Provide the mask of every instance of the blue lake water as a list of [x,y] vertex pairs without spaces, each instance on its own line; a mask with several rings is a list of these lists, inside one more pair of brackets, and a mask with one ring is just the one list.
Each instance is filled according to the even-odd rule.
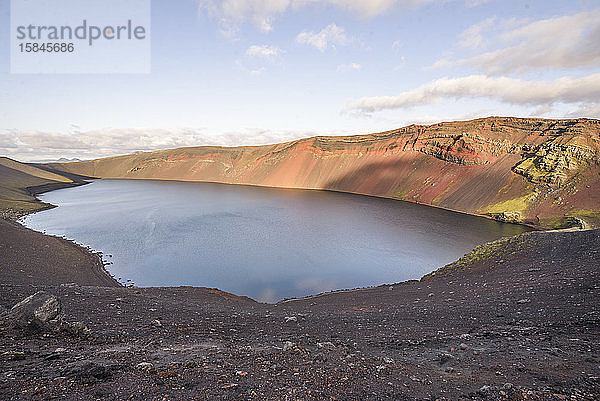
[[266,302],[309,295],[331,290],[369,286],[415,279],[458,258],[479,244],[526,231],[524,227],[496,222],[491,220],[399,201],[333,192],[267,188],[204,183],[121,180],[99,180],[84,186],[53,191],[42,195],[41,199],[59,207],[28,216],[22,221],[28,227],[54,235],[63,236],[111,256],[108,271],[124,283],[129,280],[139,286],[174,286],[187,285],[213,287]]

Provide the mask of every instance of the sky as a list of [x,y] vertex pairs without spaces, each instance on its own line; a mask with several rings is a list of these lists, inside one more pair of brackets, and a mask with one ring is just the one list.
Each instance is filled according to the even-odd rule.
[[600,1],[596,0],[201,0],[156,0],[151,2],[151,73],[139,74],[10,74],[10,1],[0,0],[0,52],[7,56],[0,58],[0,154],[24,161],[54,160],[62,157],[84,159],[149,150],[198,145],[256,145],[280,142],[318,135],[350,135],[384,131],[408,125],[478,118],[492,115],[553,118],[600,117]]

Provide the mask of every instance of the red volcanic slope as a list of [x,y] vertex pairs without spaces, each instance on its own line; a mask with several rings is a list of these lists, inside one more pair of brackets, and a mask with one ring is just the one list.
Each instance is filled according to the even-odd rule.
[[500,220],[528,223],[546,227],[560,227],[569,225],[600,226],[600,121],[588,119],[556,120],[490,117],[471,121],[441,123],[427,126],[413,125],[396,130],[376,134],[340,137],[316,137],[273,145],[229,148],[209,146],[157,151],[74,163],[56,163],[48,165],[56,170],[103,178],[157,179],[200,181],[293,188],[336,190],[413,201],[474,214],[485,214]]

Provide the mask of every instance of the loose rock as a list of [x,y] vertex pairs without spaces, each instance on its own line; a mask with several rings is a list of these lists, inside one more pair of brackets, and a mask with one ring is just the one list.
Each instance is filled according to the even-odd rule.
[[61,310],[61,306],[59,300],[53,295],[43,291],[39,291],[13,306],[10,313],[15,319],[15,325],[24,328],[42,330],[49,329],[62,323],[64,319],[64,315]]
[[141,362],[136,365],[136,368],[140,370],[148,372],[153,371],[155,370],[154,366],[152,363],[148,362]]

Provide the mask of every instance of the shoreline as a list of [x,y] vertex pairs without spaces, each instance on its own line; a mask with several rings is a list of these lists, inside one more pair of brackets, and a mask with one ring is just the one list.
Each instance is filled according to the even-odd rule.
[[[211,288],[204,286],[190,286],[184,285],[176,287],[164,286],[158,286],[138,287],[134,285],[127,285],[120,282],[106,269],[107,263],[102,256],[104,252],[92,249],[88,246],[67,238],[48,234],[28,228],[20,220],[29,215],[45,210],[52,209],[59,206],[41,201],[37,196],[38,195],[60,189],[72,188],[88,184],[92,181],[82,181],[73,183],[55,183],[25,188],[39,202],[47,206],[42,209],[31,211],[18,217],[14,222],[28,230],[71,243],[93,256],[98,258],[102,266],[102,272],[124,288],[177,288],[181,287],[200,288]],[[162,179],[148,179],[142,178],[138,179],[120,178],[95,178],[89,177],[89,180],[112,180],[125,181],[129,180],[140,181],[174,182],[189,183],[202,183],[248,187],[286,190],[319,191],[365,197],[423,206],[443,210],[461,215],[484,218],[504,224],[512,224],[526,227],[536,231],[547,231],[547,229],[520,223],[503,222],[486,215],[479,215],[421,203],[386,197],[353,192],[311,188],[278,187],[249,184],[237,184],[207,181],[197,181]],[[391,283],[383,283],[373,286],[350,288],[342,288],[315,294],[311,294],[301,297],[284,298],[272,303],[261,302],[248,297],[254,301],[270,305],[314,298],[339,293],[348,293],[386,286],[391,286],[413,281],[420,281],[446,266],[456,262],[477,248],[477,246],[455,261],[450,262],[446,265],[436,267],[430,272],[417,279],[408,280]],[[243,295],[231,294],[238,297]],[[217,289],[222,292],[229,293],[226,291]],[[513,237],[501,237],[500,239]]]
[[[273,186],[254,184],[231,183],[216,181],[188,180],[172,179],[150,178],[121,178],[106,177],[102,178],[93,178],[100,180],[116,180],[125,181],[129,180],[138,181],[180,182],[183,183],[204,183],[248,187],[290,190],[313,191],[319,191],[362,196],[371,198],[388,200],[423,206],[469,216],[484,218],[490,220],[505,224],[512,224],[526,227],[536,231],[543,231],[554,230],[550,228],[523,222],[515,222],[498,220],[491,216],[484,214],[472,213],[431,204],[408,200],[365,193],[328,189],[315,188],[295,187]],[[571,227],[566,229],[577,228],[578,227]],[[595,229],[593,227],[588,229]]]
[[[59,206],[41,201],[38,197],[38,195],[60,189],[73,188],[90,184],[93,179],[90,180],[85,180],[75,181],[72,183],[53,183],[30,187],[25,188],[37,201],[49,206],[42,209],[31,211],[19,217],[15,222],[26,229],[38,232],[27,227],[19,220],[29,215],[45,210],[50,210]],[[53,236],[48,234],[42,233],[44,235],[54,237],[72,244],[82,249],[99,260],[101,267],[98,273],[103,274],[121,286],[126,287],[121,283],[107,270],[105,261],[102,257],[102,252],[94,250],[85,244],[81,244],[73,240],[63,237]]]
[[[3,219],[5,223],[2,224],[4,230],[11,229],[6,226],[6,224],[11,225],[13,229],[20,230],[25,230],[28,232],[35,233],[58,242],[62,245],[61,248],[75,248],[77,252],[84,253],[88,255],[93,261],[87,265],[88,274],[97,279],[102,283],[97,285],[100,287],[117,285],[123,287],[123,285],[116,280],[114,278],[106,268],[103,260],[99,252],[96,252],[90,248],[76,242],[67,238],[47,234],[33,230],[23,225],[21,222],[13,220]],[[73,281],[69,281],[62,284],[67,284]]]
[[[31,229],[25,226],[21,220],[27,216],[41,211],[50,210],[59,206],[41,201],[37,195],[47,192],[60,189],[71,188],[89,184],[85,181],[75,181],[77,182],[67,183],[59,182],[24,188],[29,194],[34,197],[37,204],[41,206],[39,209],[12,213],[4,211],[4,215],[0,217],[2,227],[3,231],[10,230],[10,235],[15,235],[19,234],[25,238],[36,237],[31,240],[33,245],[35,244],[34,240],[38,242],[51,242],[43,245],[49,251],[55,251],[66,252],[70,250],[76,252],[78,258],[87,257],[88,261],[85,264],[86,268],[91,276],[95,278],[101,284],[105,286],[124,286],[116,280],[105,267],[106,266],[101,256],[101,252],[95,251],[84,244],[80,244],[73,240],[63,237],[48,234]],[[78,273],[86,274],[85,270]]]

